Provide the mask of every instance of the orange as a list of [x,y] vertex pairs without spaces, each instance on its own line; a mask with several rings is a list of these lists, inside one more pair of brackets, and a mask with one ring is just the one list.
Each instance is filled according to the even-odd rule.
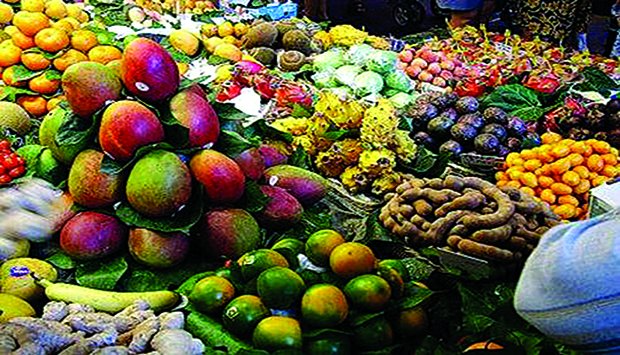
[[603,160],[600,155],[596,154],[594,154],[589,157],[588,156],[587,165],[588,169],[593,172],[599,172],[603,170],[605,164]]
[[597,141],[592,144],[592,147],[596,153],[601,154],[606,154],[610,152],[611,148],[610,144],[606,142],[602,141]]
[[[618,149],[612,147],[610,151],[610,153],[617,157],[619,156],[619,152]],[[7,29],[4,30],[7,31]]]
[[594,187],[599,186],[605,183],[605,182],[609,180],[609,178],[604,176],[598,176],[592,180],[592,184]]
[[538,186],[538,182],[535,174],[531,172],[527,172],[522,174],[519,180],[525,186],[532,188],[534,188]]
[[98,44],[97,36],[93,32],[86,30],[79,30],[72,33],[71,41],[71,45],[73,48],[86,53]]
[[585,158],[582,155],[574,153],[571,153],[567,158],[570,162],[573,167],[581,165],[585,162]]
[[51,27],[54,28],[62,30],[68,34],[70,34],[74,31],[80,28],[80,22],[77,20],[73,18],[64,18],[62,19],[57,21],[53,23],[52,23]]
[[0,3],[0,24],[9,24],[13,18],[14,14],[13,8],[10,6],[6,4],[2,3]]
[[49,80],[45,73],[34,78],[29,81],[29,89],[35,92],[45,95],[50,95],[57,92],[60,86],[60,80]]
[[587,167],[583,166],[577,166],[572,169],[572,171],[573,171],[579,175],[581,179],[588,179],[590,174],[590,172]]
[[547,188],[551,186],[555,181],[553,178],[546,176],[542,176],[538,177],[538,182],[539,186],[543,188]]
[[532,196],[536,196],[536,191],[530,187],[526,186],[522,187],[521,186],[521,191],[522,191]]
[[551,153],[554,157],[558,158],[562,158],[567,156],[569,155],[571,151],[569,147],[565,145],[556,145],[556,146],[552,148]]
[[88,56],[89,60],[103,64],[106,64],[112,61],[117,59],[121,59],[123,53],[117,48],[112,46],[104,45],[99,45],[94,47],[88,52]]
[[569,195],[573,192],[571,187],[565,184],[561,183],[555,183],[551,185],[551,189],[555,195]]
[[586,180],[582,180],[575,188],[574,186],[574,193],[579,194],[583,194],[587,193],[590,189],[591,188],[591,184],[590,181]]
[[540,175],[548,176],[552,174],[552,169],[551,165],[547,164],[545,164],[539,169],[540,171]]
[[42,13],[32,13],[24,11],[20,11],[16,13],[13,19],[13,24],[24,34],[31,37],[36,35],[41,30],[49,27],[50,23],[49,18]]
[[618,160],[616,155],[609,153],[610,154],[605,154],[601,156],[601,157],[605,163],[605,164],[614,166],[618,164]]
[[567,220],[572,218],[576,216],[576,210],[575,206],[567,204],[564,204],[557,207],[553,210],[554,212],[555,213],[563,219]]
[[562,182],[569,186],[573,187],[578,185],[580,182],[580,178],[579,174],[573,171],[568,171],[562,175]]
[[496,173],[495,176],[496,181],[508,180],[509,179],[508,175],[504,172],[500,171]]
[[58,58],[54,59],[53,64],[56,69],[60,71],[64,72],[69,66],[79,62],[88,61],[88,57],[84,54],[74,49],[70,49]]
[[566,204],[576,206],[574,207],[578,207],[580,203],[579,204],[579,200],[576,197],[568,195],[564,195],[566,196],[562,196],[558,199],[558,203],[562,205]]
[[534,171],[541,167],[542,166],[542,162],[540,160],[536,159],[532,159],[530,160],[526,160],[523,166],[524,166],[526,170],[530,171]]
[[32,53],[22,53],[21,58],[21,62],[29,69],[33,71],[37,71],[45,69],[49,67],[51,63],[51,61],[43,56],[42,54],[38,53],[30,52]]
[[106,65],[109,68],[119,77],[121,77],[121,60],[119,59],[108,62]]
[[606,165],[603,170],[601,174],[604,176],[611,178],[615,177],[617,174],[617,170],[615,166],[610,165]]
[[518,188],[517,189],[521,187],[521,183],[517,180],[512,180],[514,181],[509,181],[505,186],[514,188]]
[[541,139],[544,144],[549,144],[558,142],[562,140],[562,138],[560,134],[552,132],[547,132],[541,135]]
[[588,151],[588,147],[585,142],[579,141],[580,142],[576,142],[570,147],[571,151],[571,152],[582,155],[586,153]]
[[561,159],[551,164],[551,169],[552,173],[560,175],[563,174],[571,168],[571,164],[569,160],[567,159]]
[[349,281],[345,286],[343,290],[350,303],[355,307],[366,311],[377,312],[383,310],[389,301],[392,295],[389,283],[384,279],[378,276],[370,274],[358,276]]
[[0,43],[0,67],[8,67],[20,63],[22,51],[20,48],[13,44],[13,42],[9,40]]
[[26,85],[28,83],[24,82],[19,82],[15,81],[14,77],[14,73],[16,66],[12,66],[7,68],[2,72],[2,80],[6,85],[16,87],[22,87]]
[[61,19],[67,16],[67,11],[66,4],[61,0],[47,0],[46,5],[45,14],[51,18],[56,20]]
[[27,36],[17,29],[16,29],[12,35],[11,36],[14,44],[24,50],[32,48],[36,46],[35,41],[34,43],[34,38],[32,37]]
[[334,327],[342,323],[347,317],[349,309],[348,303],[344,293],[338,287],[327,284],[317,284],[307,289],[302,299],[301,306],[302,319],[304,323],[314,327],[326,328],[329,327]]
[[354,242],[348,242],[339,245],[333,249],[329,260],[332,271],[337,275],[344,278],[352,278],[356,276],[372,272],[375,268],[377,261],[372,250],[368,247],[362,244]]
[[541,200],[550,204],[554,204],[556,201],[556,197],[552,190],[548,189],[546,189],[542,191],[540,195]]
[[65,96],[61,95],[50,99],[47,103],[46,107],[48,111],[51,111],[58,106],[58,105],[61,101],[65,100]]
[[17,101],[18,104],[22,106],[25,110],[34,116],[39,117],[45,115],[47,112],[47,101],[41,96],[21,96]]
[[67,47],[70,43],[68,35],[63,31],[58,29],[52,28],[47,28],[42,30],[35,35],[35,44],[40,48],[45,51],[54,53],[59,51]]
[[333,230],[320,230],[311,235],[306,242],[305,247],[305,254],[316,266],[329,266],[330,256],[333,250],[338,246],[346,242],[343,236],[339,233]]

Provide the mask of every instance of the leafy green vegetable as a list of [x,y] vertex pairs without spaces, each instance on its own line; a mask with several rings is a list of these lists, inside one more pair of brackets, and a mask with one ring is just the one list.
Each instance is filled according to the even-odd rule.
[[616,90],[620,88],[620,84],[607,75],[599,69],[595,67],[586,67],[581,73],[584,80],[580,83],[574,86],[573,89],[585,92],[590,91],[594,91],[607,96],[611,90]]
[[260,185],[256,182],[248,179],[246,181],[244,194],[239,204],[241,208],[251,213],[257,213],[262,211],[270,201],[270,198],[263,193],[260,189]]
[[233,156],[233,157],[250,148],[257,147],[260,145],[260,138],[247,139],[238,133],[233,131],[226,130],[222,130],[221,132],[215,149],[223,153],[228,156]]
[[245,120],[250,116],[235,108],[234,104],[226,103],[214,103],[213,106],[214,109],[217,113],[220,120]]
[[502,109],[508,113],[519,117],[526,121],[531,121],[536,120],[542,116],[545,112],[537,93],[533,90],[519,84],[511,84],[496,88],[493,92],[484,98],[481,103],[483,107],[497,107]]
[[0,86],[0,100],[5,101],[16,102],[17,96],[24,95],[38,95],[37,93],[27,89],[20,88],[8,86]]
[[307,118],[312,116],[313,112],[312,113],[312,108],[306,108],[296,103],[293,105],[293,109],[291,113],[291,117],[298,118]]
[[438,155],[423,147],[418,147],[418,154],[413,164],[405,164],[402,162],[398,162],[404,171],[409,172],[419,177],[439,177],[445,170],[450,160],[450,156],[447,154],[442,154]]
[[59,251],[46,259],[46,261],[50,263],[56,267],[60,269],[67,270],[75,269],[77,267],[77,263],[69,256],[65,252]]
[[293,141],[293,137],[290,133],[281,131],[277,129],[266,123],[266,121],[261,119],[262,120],[258,120],[244,130],[243,135],[248,138],[252,137],[258,140],[264,138],[269,138],[283,141],[287,143],[291,143]]
[[202,215],[203,208],[202,187],[196,184],[193,187],[192,196],[184,208],[172,216],[156,218],[152,218],[142,215],[130,206],[127,202],[123,201],[117,206],[115,206],[117,217],[124,223],[132,227],[145,228],[157,231],[166,232],[178,232],[189,233],[190,229],[197,223]]
[[298,146],[289,159],[288,164],[308,170],[312,170],[312,163],[310,155],[306,152],[304,148],[300,146]]
[[116,285],[128,268],[128,264],[123,256],[118,256],[112,259],[105,259],[89,262],[82,263],[77,266],[76,273],[76,280],[79,285],[92,288],[104,290],[113,290],[116,286]]

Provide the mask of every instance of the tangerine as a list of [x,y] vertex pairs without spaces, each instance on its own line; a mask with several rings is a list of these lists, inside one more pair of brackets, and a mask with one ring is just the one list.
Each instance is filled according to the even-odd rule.
[[92,61],[103,64],[106,64],[114,60],[121,59],[122,57],[122,52],[117,48],[113,46],[105,45],[97,45],[88,51],[88,57],[90,61]]
[[376,265],[377,261],[371,249],[365,245],[354,242],[349,242],[338,245],[336,248],[334,248],[330,256],[330,266],[333,272],[337,275],[344,278],[352,278],[356,276],[372,272]]
[[13,24],[25,35],[31,37],[35,36],[38,32],[46,28],[50,27],[50,23],[49,18],[42,13],[38,12],[19,11],[14,15],[13,20]]
[[50,95],[58,91],[60,84],[60,80],[57,79],[53,80],[48,79],[45,73],[30,80],[28,85],[29,89],[40,94],[45,95]]
[[22,53],[21,58],[21,62],[29,69],[33,71],[38,71],[46,69],[51,65],[51,61],[42,54],[40,53],[31,52],[27,53]]
[[47,101],[41,96],[21,96],[17,101],[18,104],[24,108],[27,112],[36,117],[44,116],[47,112]]
[[328,266],[329,264],[330,256],[333,250],[338,246],[346,242],[343,236],[339,233],[333,230],[320,230],[320,231],[313,233],[306,242],[305,247],[305,254],[315,265],[322,266]]
[[98,45],[97,36],[93,32],[86,30],[79,30],[72,33],[71,42],[71,46],[75,49],[85,53],[89,51],[94,47]]
[[235,294],[235,289],[231,282],[222,277],[216,276],[208,276],[197,282],[190,294],[188,298],[196,307],[199,310],[206,313],[213,313],[218,311],[225,307],[233,298]]
[[314,327],[324,327],[322,328],[334,327],[342,323],[347,317],[349,309],[347,300],[343,292],[335,286],[328,284],[316,284],[307,289],[302,298],[301,305],[301,309],[302,319],[304,323]]
[[367,275],[362,275],[354,278],[347,283],[344,289],[344,292],[351,304],[361,309],[371,312],[383,310],[391,298],[391,288],[387,281],[376,275],[369,274]]

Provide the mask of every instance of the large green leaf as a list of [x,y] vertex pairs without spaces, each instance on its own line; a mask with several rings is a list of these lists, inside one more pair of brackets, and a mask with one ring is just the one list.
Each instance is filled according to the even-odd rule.
[[85,262],[78,265],[76,271],[76,280],[79,285],[92,288],[104,290],[113,290],[118,282],[127,270],[128,268],[128,264],[123,256],[118,256],[112,259],[103,259],[99,261]]
[[46,259],[46,261],[60,269],[67,270],[75,269],[78,265],[77,262],[65,253],[61,251],[59,251]]
[[203,200],[202,187],[196,184],[193,187],[192,196],[184,208],[172,216],[167,217],[155,218],[148,217],[141,214],[134,209],[125,201],[121,202],[118,206],[115,207],[117,217],[124,223],[132,227],[145,228],[162,232],[178,232],[189,233],[190,229],[197,223],[202,215],[203,209]]
[[[59,147],[70,146],[86,146],[92,141],[97,129],[97,120],[92,117],[88,118],[82,118],[76,115],[70,110],[68,110],[61,125],[56,133],[55,140]],[[95,114],[94,117],[98,115],[99,114]]]
[[246,181],[244,194],[239,204],[241,208],[251,213],[258,213],[262,211],[271,199],[260,190],[260,186],[257,182],[248,179]]
[[201,255],[192,255],[182,262],[182,263],[166,269],[153,269],[134,262],[130,263],[130,271],[126,274],[122,284],[125,291],[137,292],[152,291],[167,289],[175,289],[181,286],[186,280],[194,275],[203,273],[207,270],[213,269],[214,265],[207,260]]
[[481,103],[482,107],[497,107],[503,109],[508,113],[519,117],[526,121],[534,121],[541,117],[544,113],[541,102],[536,91],[528,88],[520,84],[509,84],[497,88],[490,94],[483,99]]
[[260,143],[260,139],[254,139],[250,140],[245,138],[237,132],[225,130],[222,130],[216,146],[217,150],[229,156],[233,156],[233,157],[250,148],[258,147]]
[[103,173],[111,175],[116,175],[126,170],[130,167],[136,162],[150,152],[157,150],[172,150],[173,148],[170,144],[163,142],[145,146],[138,149],[131,160],[123,164],[121,164],[105,154],[101,164],[100,171]]
[[20,88],[8,86],[0,86],[0,100],[5,101],[16,102],[18,96],[25,95],[38,95],[37,93],[27,89]]
[[226,330],[221,323],[197,311],[191,311],[191,306],[190,309],[191,312],[186,319],[186,329],[196,337],[203,341],[206,346],[211,348],[220,349],[228,354],[236,354],[243,350],[249,351],[254,350],[251,345],[239,339]]
[[308,170],[312,171],[312,163],[310,155],[308,154],[302,146],[298,146],[289,159],[288,164],[294,166],[302,168]]

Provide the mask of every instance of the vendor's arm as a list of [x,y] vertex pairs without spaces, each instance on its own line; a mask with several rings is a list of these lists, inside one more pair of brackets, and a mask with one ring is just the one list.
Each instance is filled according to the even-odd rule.
[[590,220],[558,226],[544,235],[539,245],[527,261],[518,284],[515,296],[515,308],[522,317],[545,334],[562,343],[584,351],[605,349],[615,353],[620,351],[620,213],[618,212]]

